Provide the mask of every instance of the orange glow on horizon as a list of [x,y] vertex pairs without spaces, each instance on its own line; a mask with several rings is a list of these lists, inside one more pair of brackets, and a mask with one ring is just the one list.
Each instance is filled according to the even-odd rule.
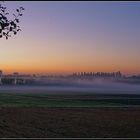
[[113,72],[120,71],[124,74],[140,74],[139,70],[135,69],[130,69],[120,68],[120,69],[113,67],[115,68],[111,67],[86,67],[88,68],[82,67],[69,67],[71,68],[66,67],[52,68],[40,69],[42,68],[38,69],[40,68],[31,68],[33,67],[29,68],[30,67],[26,68],[25,67],[15,68],[2,68],[1,66],[1,70],[3,70],[3,73],[8,74],[15,72],[17,72],[27,74],[70,74],[76,72]]
[[[89,3],[84,6],[84,3],[74,4],[70,5],[65,3],[64,5],[58,4],[49,4],[41,1],[37,3],[33,2],[27,3],[23,1],[23,8],[25,5],[25,10],[22,18],[20,23],[22,31],[16,36],[11,37],[9,40],[5,40],[4,38],[0,39],[1,42],[0,47],[0,69],[5,73],[11,73],[15,72],[32,74],[35,73],[46,74],[50,73],[63,74],[67,74],[75,72],[113,72],[120,71],[125,74],[140,74],[140,38],[139,40],[140,32],[139,24],[140,22],[139,18],[140,12],[139,7],[135,7],[135,4],[126,4],[126,9],[121,3],[115,6],[116,8],[111,7],[115,4],[108,6],[100,3],[94,6],[93,2],[94,9]],[[13,9],[18,8],[17,3],[22,5],[21,3],[15,2],[5,2],[8,4],[10,9],[13,5]],[[38,16],[40,20],[35,20]],[[131,5],[134,8],[130,8]],[[68,6],[72,6],[71,8]]]

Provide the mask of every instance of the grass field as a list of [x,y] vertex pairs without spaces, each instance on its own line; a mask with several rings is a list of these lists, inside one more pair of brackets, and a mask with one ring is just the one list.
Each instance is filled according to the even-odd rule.
[[58,96],[54,91],[52,95],[48,92],[44,93],[13,93],[0,93],[0,138],[139,138],[140,136],[139,129],[140,131],[140,95],[130,94],[132,95],[120,94],[98,94],[94,93],[92,94],[84,93],[80,94],[76,92],[71,93],[69,92],[60,92]]
[[31,93],[25,94],[19,93],[21,94],[15,93],[17,94],[11,93],[0,93],[0,106],[5,107],[14,107],[12,106],[21,107],[106,107],[110,106],[109,107],[125,106],[140,106],[140,96],[138,95],[116,95],[109,95],[99,94],[101,95],[95,94],[89,95],[85,93],[85,94],[80,95],[72,94],[74,95],[66,94],[66,95],[63,93],[59,95],[55,94],[51,95],[46,93],[35,94]]

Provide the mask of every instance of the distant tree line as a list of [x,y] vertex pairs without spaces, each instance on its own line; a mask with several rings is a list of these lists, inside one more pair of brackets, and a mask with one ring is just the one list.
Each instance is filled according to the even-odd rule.
[[76,77],[88,77],[86,76],[93,77],[121,77],[122,75],[120,71],[116,72],[109,73],[101,72],[96,72],[98,73],[90,72],[85,72],[73,73],[73,75],[71,76]]

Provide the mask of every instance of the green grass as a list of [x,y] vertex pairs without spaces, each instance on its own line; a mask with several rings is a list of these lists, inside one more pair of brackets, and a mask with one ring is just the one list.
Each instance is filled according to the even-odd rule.
[[[59,98],[54,98],[50,98],[50,96],[46,94],[26,94],[15,94],[5,93],[1,94],[0,95],[0,107],[11,107],[15,106],[20,107],[97,107],[118,106],[130,106],[128,105],[135,106],[133,105],[138,106],[140,105],[140,99],[104,99],[104,98],[99,100],[95,99],[88,99],[83,100],[85,99],[80,99],[72,100],[74,99],[74,95],[73,94],[73,99],[68,99],[62,98],[64,97],[60,95]],[[55,95],[53,96],[55,97]]]

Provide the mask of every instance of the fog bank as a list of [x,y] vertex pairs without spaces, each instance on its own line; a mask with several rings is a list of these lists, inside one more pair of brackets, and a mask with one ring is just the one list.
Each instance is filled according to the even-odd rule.
[[61,91],[65,94],[68,94],[65,92],[79,92],[76,94],[88,93],[93,94],[98,93],[98,94],[102,93],[107,94],[140,94],[140,85],[130,84],[120,83],[109,81],[106,80],[106,81],[98,79],[94,80],[96,81],[88,81],[84,80],[70,81],[72,82],[65,81],[49,82],[45,81],[45,84],[35,85],[1,85],[0,88],[0,93],[42,93],[53,94],[49,91],[54,91],[59,94]]

